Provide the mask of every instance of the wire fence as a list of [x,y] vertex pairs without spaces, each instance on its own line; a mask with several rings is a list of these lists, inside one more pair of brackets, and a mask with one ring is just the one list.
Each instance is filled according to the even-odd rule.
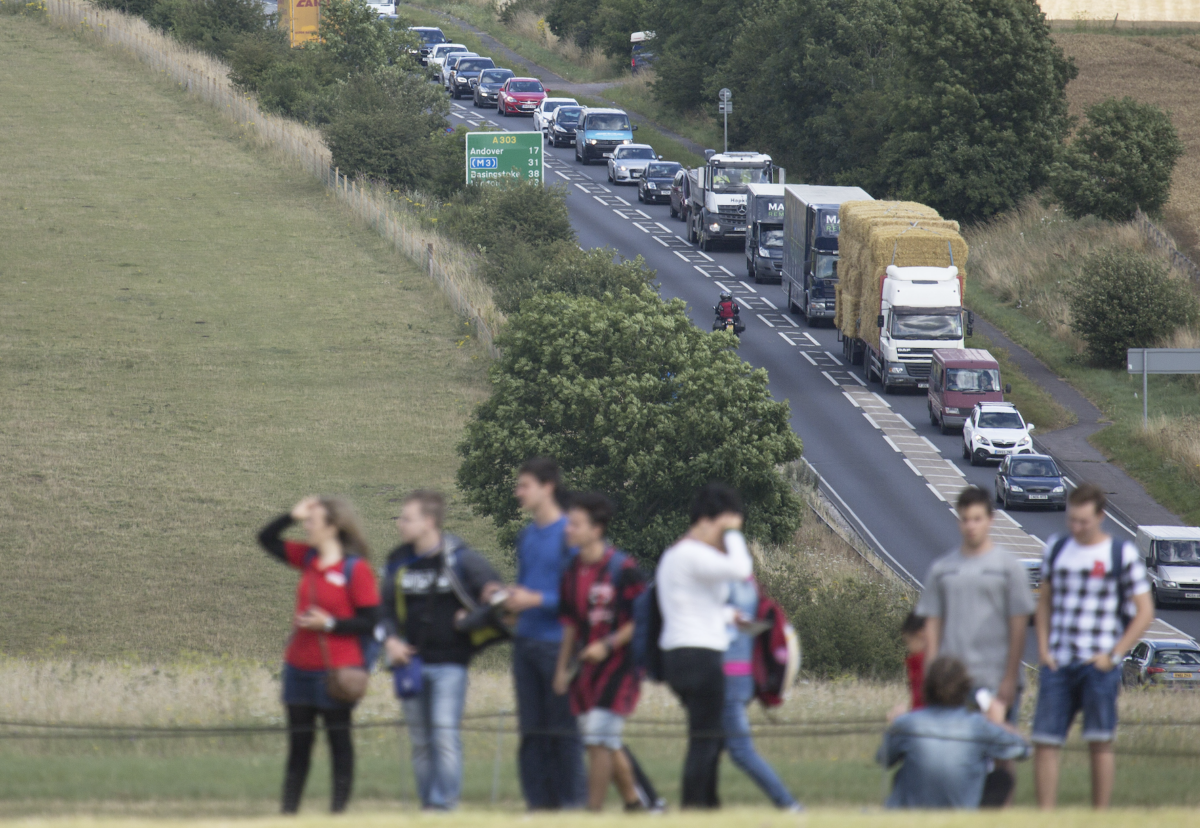
[[1148,241],[1164,253],[1170,262],[1172,266],[1191,278],[1200,288],[1200,268],[1188,257],[1179,250],[1167,234],[1161,229],[1139,208],[1135,214],[1134,223],[1145,236]]
[[477,258],[460,246],[446,240],[404,210],[386,188],[370,182],[350,178],[332,166],[332,156],[316,129],[287,118],[261,111],[253,97],[239,92],[228,79],[228,68],[214,57],[186,47],[149,26],[143,19],[114,10],[101,9],[80,0],[45,0],[47,15],[56,26],[85,34],[131,55],[155,73],[167,76],[186,92],[207,103],[239,127],[245,135],[274,150],[322,182],[334,196],[390,243],[395,250],[418,265],[444,292],[456,313],[465,318],[490,354],[496,356],[495,338],[506,318],[493,302],[491,290],[477,275]]

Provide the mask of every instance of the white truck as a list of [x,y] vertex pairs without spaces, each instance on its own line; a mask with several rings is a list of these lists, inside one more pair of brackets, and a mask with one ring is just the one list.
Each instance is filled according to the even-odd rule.
[[755,152],[734,152],[716,153],[712,150],[706,150],[706,165],[689,171],[689,240],[699,245],[702,250],[710,250],[715,242],[729,240],[743,242],[747,231],[747,185],[773,183],[773,166],[771,156]]

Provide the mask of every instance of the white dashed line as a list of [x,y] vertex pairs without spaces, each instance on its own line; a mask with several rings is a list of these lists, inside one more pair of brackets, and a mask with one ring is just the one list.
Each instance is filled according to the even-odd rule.
[[860,404],[855,400],[853,396],[843,390],[843,395],[847,398],[854,407],[861,409]]
[[790,345],[795,346],[798,344],[788,337],[785,333],[781,332],[777,332],[779,336],[780,336]]
[[920,477],[924,477],[923,476],[919,469],[906,457],[904,459],[905,464],[913,471],[913,473]]
[[739,284],[741,285],[752,293],[757,294],[757,290],[748,284],[744,281],[739,280]]
[[801,351],[801,355],[808,361],[809,361],[812,366],[816,367],[817,365],[816,361],[810,356],[807,352]]
[[901,449],[893,442],[893,440],[886,435],[884,435],[884,439],[893,450],[897,453],[902,453]]
[[844,364],[840,360],[829,351],[824,352],[837,366],[841,366]]
[[820,345],[819,341],[814,338],[811,334],[806,332],[803,334],[811,343],[811,344],[819,346]]
[[755,314],[765,324],[774,329],[776,326],[768,320],[761,314]]
[[[873,427],[878,430],[882,430],[878,424],[867,412],[863,411],[862,414]],[[825,375],[828,376],[828,374]]]
[[736,278],[734,273],[723,266],[719,266],[719,269],[725,273],[732,278]]
[[940,449],[934,444],[925,436],[921,435],[921,439],[934,451],[940,453]]
[[769,300],[764,297],[759,297],[762,301],[768,305],[772,310],[778,310],[778,307],[776,306]]
[[[947,502],[945,497],[941,494],[939,490],[930,483],[926,484],[929,489],[939,500],[943,502]],[[954,512],[953,508],[951,511]]]

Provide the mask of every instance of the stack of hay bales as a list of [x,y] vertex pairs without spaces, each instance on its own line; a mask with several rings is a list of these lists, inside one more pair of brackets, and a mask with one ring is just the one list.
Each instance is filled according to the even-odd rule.
[[943,219],[932,208],[913,202],[846,202],[840,207],[839,276],[835,323],[844,336],[863,339],[877,349],[879,342],[879,331],[876,325],[882,281],[888,265],[946,267],[954,264],[959,268],[960,280],[967,261],[968,246],[959,233],[959,223]]

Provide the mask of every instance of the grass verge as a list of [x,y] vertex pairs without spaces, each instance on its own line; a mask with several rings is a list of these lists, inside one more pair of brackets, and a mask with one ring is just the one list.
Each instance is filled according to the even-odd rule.
[[631,77],[606,89],[603,95],[622,107],[632,110],[665,126],[704,147],[720,151],[723,146],[723,133],[721,123],[715,116],[696,112],[681,114],[664,106],[654,97],[651,87],[655,77],[653,71],[644,71],[636,77]]
[[[0,425],[3,539],[0,560],[12,574],[0,634],[7,653],[63,652],[160,658],[186,650],[276,660],[285,635],[294,579],[255,548],[257,526],[307,492],[343,492],[356,502],[378,551],[392,543],[396,499],[416,484],[452,490],[456,443],[470,408],[486,394],[485,359],[434,284],[340,206],[303,171],[283,167],[208,109],[131,62],[29,20],[0,16],[0,49],[8,58],[12,76],[0,89],[0,223],[8,230],[0,273],[0,390],[7,412]],[[456,502],[451,508],[453,527],[486,548],[494,543],[490,525]]]
[[1016,405],[1026,420],[1038,425],[1038,434],[1053,431],[1073,424],[1078,421],[1071,412],[1054,400],[1053,396],[1029,379],[1011,358],[1007,350],[981,334],[976,334],[966,339],[965,347],[987,349],[995,358],[1000,368],[1002,382],[1012,386],[1012,392],[1005,398]]

